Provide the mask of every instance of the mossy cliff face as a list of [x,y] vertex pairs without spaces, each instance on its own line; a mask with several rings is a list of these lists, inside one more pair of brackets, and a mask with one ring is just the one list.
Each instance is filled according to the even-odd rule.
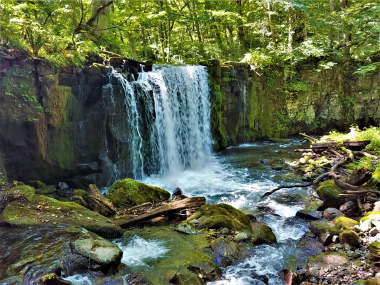
[[292,135],[305,131],[309,133],[320,133],[329,129],[345,129],[355,123],[361,126],[380,123],[380,88],[377,83],[380,79],[380,72],[374,73],[361,77],[354,75],[355,66],[337,65],[331,69],[318,71],[316,66],[309,64],[296,67],[294,72],[290,72],[282,68],[274,68],[258,72],[253,71],[249,65],[237,63],[228,63],[222,65],[215,61],[208,63],[210,85],[212,92],[212,127],[216,150],[232,144],[236,144],[262,138],[270,139]]
[[[86,186],[90,183],[104,185],[113,180],[113,165],[117,164],[120,175],[131,176],[128,158],[129,145],[125,138],[129,136],[123,124],[127,116],[124,106],[124,94],[120,84],[107,85],[109,81],[107,68],[103,65],[95,64],[82,69],[72,68],[57,69],[45,62],[26,60],[8,64],[7,70],[0,70],[0,179],[4,179],[6,173],[9,179],[28,181],[37,179],[52,183],[64,180],[77,186]],[[125,70],[131,74],[132,70]]]

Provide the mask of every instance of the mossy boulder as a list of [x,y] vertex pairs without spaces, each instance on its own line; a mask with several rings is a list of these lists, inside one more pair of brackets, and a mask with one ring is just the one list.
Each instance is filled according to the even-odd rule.
[[311,232],[312,232],[317,235],[320,235],[325,233],[336,234],[336,235],[340,233],[340,231],[338,227],[332,222],[330,222],[324,219],[317,221],[312,221],[310,225]]
[[197,228],[210,229],[218,229],[227,228],[231,231],[236,232],[245,232],[250,233],[252,232],[250,224],[250,220],[248,216],[241,211],[229,205],[225,204],[218,204],[214,205],[204,205],[188,218],[186,222],[194,224]]
[[333,222],[338,228],[339,229],[343,230],[352,229],[354,226],[359,225],[359,222],[350,218],[344,216],[340,216],[340,217],[335,218]]
[[260,244],[266,243],[267,244],[274,243],[277,241],[275,236],[271,228],[268,226],[262,223],[258,222],[255,222],[251,224],[252,232],[251,239],[253,243],[257,245]]
[[171,197],[169,192],[158,187],[148,185],[129,178],[124,179],[116,181],[110,188],[107,196],[116,206],[121,207],[128,207],[137,205],[142,204],[148,202],[157,202],[167,200]]
[[73,225],[82,227],[106,237],[116,237],[122,235],[122,229],[116,225],[109,219],[74,202],[63,202],[47,196],[35,194],[35,189],[32,187],[24,185],[20,185],[12,188],[8,192],[22,193],[26,196],[26,201],[14,201],[6,205],[6,206],[0,215],[0,221],[13,225],[28,226],[34,226],[46,224],[62,224]]
[[360,245],[360,238],[357,233],[351,230],[343,230],[339,235],[339,239],[341,243],[347,244],[351,246],[351,247],[358,248]]
[[338,196],[343,193],[341,189],[335,184],[334,180],[327,180],[321,183],[320,183],[316,190],[318,195],[324,202],[325,207],[339,207],[340,205],[344,203],[344,199],[342,197]]

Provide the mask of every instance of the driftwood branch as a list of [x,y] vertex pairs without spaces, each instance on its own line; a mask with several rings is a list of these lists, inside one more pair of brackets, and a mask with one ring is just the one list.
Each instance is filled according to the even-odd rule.
[[300,135],[304,137],[306,139],[312,143],[314,143],[318,141],[319,140],[315,138],[303,133],[300,133]]
[[348,158],[344,158],[333,165],[333,166],[329,172],[324,173],[320,175],[311,182],[304,184],[284,185],[277,187],[270,191],[265,193],[261,198],[264,198],[282,189],[290,188],[307,187],[319,184],[324,178],[329,177],[338,178],[339,176],[335,173],[339,166],[347,162]]
[[198,208],[206,203],[205,197],[193,197],[191,198],[186,198],[181,200],[177,200],[168,202],[139,215],[127,215],[119,217],[114,220],[116,224],[124,227],[130,225],[135,224],[160,215],[167,214],[173,212],[180,212],[181,210]]

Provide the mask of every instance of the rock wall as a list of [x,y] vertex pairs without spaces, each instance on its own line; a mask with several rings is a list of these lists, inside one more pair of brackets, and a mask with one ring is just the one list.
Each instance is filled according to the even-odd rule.
[[[78,186],[94,183],[104,185],[114,178],[114,165],[118,163],[123,164],[119,169],[122,175],[128,176],[128,157],[120,157],[129,147],[124,139],[117,130],[121,128],[120,124],[127,116],[124,106],[124,94],[117,83],[112,90],[114,97],[110,93],[110,88],[105,88],[109,82],[107,67],[95,64],[83,69],[71,68],[59,70],[41,61],[23,61],[12,64],[8,63],[2,65],[7,69],[0,69],[0,170],[3,163],[9,178],[25,181],[37,179],[52,183],[63,180]],[[139,63],[131,61],[122,67],[127,74],[135,74],[141,68]]]
[[259,75],[246,64],[232,63],[221,65],[217,62],[210,62],[208,66],[212,91],[212,126],[216,150],[227,146],[262,138],[276,138],[289,136],[304,132],[311,134],[318,134],[333,129],[343,130],[354,124],[361,126],[380,125],[380,72],[368,74],[364,77],[354,76],[356,67],[352,65],[337,65],[331,69],[318,72],[316,66],[312,64],[301,65],[291,72],[280,68],[268,70]]

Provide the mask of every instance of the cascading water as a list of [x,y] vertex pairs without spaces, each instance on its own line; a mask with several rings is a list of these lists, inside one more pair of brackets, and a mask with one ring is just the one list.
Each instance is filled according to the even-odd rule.
[[124,94],[125,111],[127,115],[125,119],[129,126],[130,159],[134,178],[141,179],[147,174],[164,174],[182,171],[187,168],[196,168],[204,163],[211,153],[210,112],[208,77],[206,67],[188,65],[186,66],[155,66],[152,72],[141,72],[137,80],[130,82],[120,73],[111,68],[110,79],[115,78],[121,86]]

